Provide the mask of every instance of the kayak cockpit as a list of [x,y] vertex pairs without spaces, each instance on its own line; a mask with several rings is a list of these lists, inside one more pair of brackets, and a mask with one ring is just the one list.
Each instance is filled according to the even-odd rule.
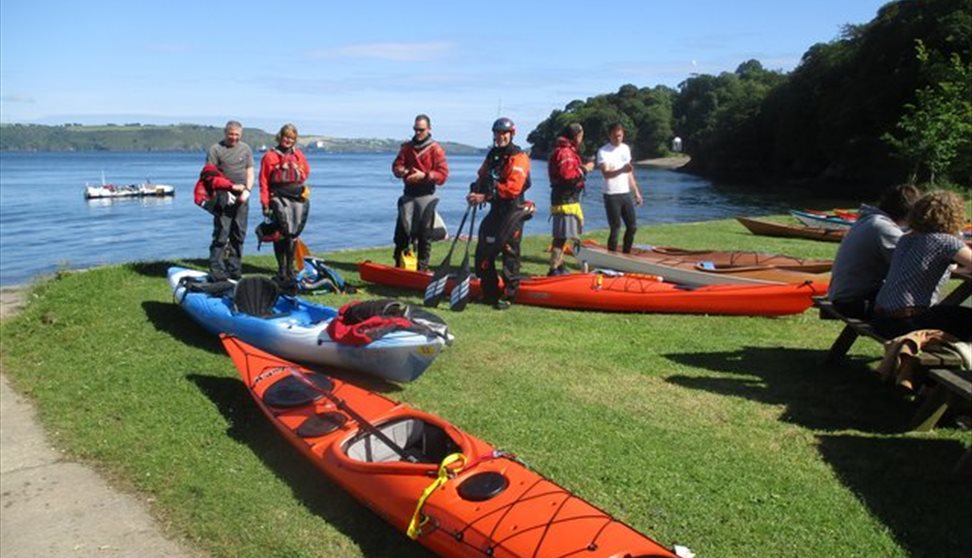
[[344,445],[343,450],[347,457],[353,461],[372,463],[385,463],[401,461],[416,463],[439,463],[448,455],[461,451],[460,446],[439,426],[419,418],[407,417],[389,421],[375,427],[382,435],[397,446],[401,452],[395,450],[384,440],[374,433],[364,431],[353,437]]

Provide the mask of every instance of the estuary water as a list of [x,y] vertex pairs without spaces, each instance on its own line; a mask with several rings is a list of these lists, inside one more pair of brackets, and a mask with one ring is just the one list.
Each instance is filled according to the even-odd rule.
[[[114,152],[4,153],[0,153],[0,286],[16,285],[59,269],[72,269],[127,261],[207,257],[212,227],[210,215],[193,204],[192,191],[205,157],[204,153]],[[311,169],[311,211],[303,239],[315,253],[391,244],[401,183],[389,171],[394,154],[339,154],[311,151],[307,153]],[[647,200],[638,210],[639,224],[675,223],[784,212],[792,201],[758,192],[716,186],[702,178],[663,169],[639,168],[636,175]],[[449,156],[450,178],[439,191],[439,208],[452,234],[464,211],[464,196],[482,160],[482,156]],[[146,182],[174,185],[175,197],[134,199],[84,200],[84,185],[100,185],[103,173],[108,183],[119,185]],[[526,196],[536,202],[539,213],[525,225],[525,234],[549,234],[549,185],[545,162],[532,161],[532,187]],[[601,178],[592,172],[583,201],[586,231],[607,228],[600,192]],[[247,255],[257,251],[253,228],[262,220],[256,195],[250,205],[249,235],[244,248]],[[271,247],[263,246],[263,253],[273,253]]]

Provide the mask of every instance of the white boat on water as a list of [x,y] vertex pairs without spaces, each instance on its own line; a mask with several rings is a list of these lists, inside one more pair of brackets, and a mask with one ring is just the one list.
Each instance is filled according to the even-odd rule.
[[124,198],[161,197],[174,196],[175,188],[171,185],[148,183],[143,183],[139,184],[117,185],[109,184],[105,184],[98,186],[86,186],[84,192],[85,199]]

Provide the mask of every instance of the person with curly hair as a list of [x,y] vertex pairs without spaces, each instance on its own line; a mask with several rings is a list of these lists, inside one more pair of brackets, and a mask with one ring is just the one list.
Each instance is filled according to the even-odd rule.
[[895,249],[887,276],[876,300],[873,325],[880,334],[892,338],[920,329],[940,329],[964,341],[972,341],[972,308],[936,305],[940,291],[950,276],[950,266],[955,263],[972,272],[972,250],[961,240],[961,230],[966,220],[966,204],[959,194],[938,190],[928,192],[916,202],[908,217],[911,232],[902,236]]

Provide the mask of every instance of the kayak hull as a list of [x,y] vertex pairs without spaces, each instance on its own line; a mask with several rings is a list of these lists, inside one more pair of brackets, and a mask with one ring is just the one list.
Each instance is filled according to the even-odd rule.
[[741,217],[736,217],[737,221],[754,234],[764,236],[800,238],[840,243],[848,229],[828,229],[819,227],[797,226],[773,222],[760,219]]
[[[826,293],[826,284],[810,283],[795,285],[712,285],[696,288],[687,288],[661,281],[656,277],[633,274],[611,276],[592,273],[580,273],[549,277],[529,277],[521,281],[515,301],[520,304],[569,309],[620,312],[678,313],[774,316],[801,313],[811,306],[812,297]],[[431,278],[431,273],[407,270],[369,262],[361,262],[358,266],[359,276],[365,281],[390,286],[423,291]],[[470,283],[471,298],[480,297],[479,281],[474,279]],[[448,293],[454,284],[450,281],[446,288]]]
[[249,315],[235,311],[230,297],[188,291],[179,281],[185,277],[203,278],[208,275],[202,272],[173,266],[168,272],[168,280],[174,296],[184,310],[207,331],[214,334],[232,334],[264,350],[298,362],[320,364],[357,372],[362,372],[387,380],[398,382],[412,381],[422,374],[440,353],[445,344],[443,338],[406,331],[394,331],[366,345],[356,346],[335,343],[327,332],[327,325],[338,315],[337,310],[295,297],[279,297],[274,315],[264,318]]
[[609,251],[604,245],[589,240],[581,242],[575,249],[577,260],[591,268],[603,268],[627,272],[657,275],[672,283],[691,286],[715,285],[720,284],[760,285],[811,282],[829,283],[829,277],[826,273],[832,266],[831,260],[806,260],[782,255],[736,251],[692,251],[668,248],[634,247],[630,254]]
[[810,227],[814,227],[832,230],[848,230],[854,222],[841,217],[797,210],[790,210],[790,214],[804,225]]
[[[327,476],[401,532],[407,530],[423,492],[432,484],[446,455],[462,454],[447,468],[450,479],[429,494],[418,515],[423,521],[419,532],[413,532],[416,541],[443,557],[548,558],[577,555],[593,558],[631,556],[674,557],[670,550],[526,467],[513,457],[466,433],[442,419],[388,399],[380,395],[306,369],[255,348],[233,336],[222,336],[223,344],[259,408],[286,439]],[[334,395],[344,406],[320,394],[281,408],[272,395],[277,386],[293,393],[297,373]],[[404,460],[357,421],[358,417],[374,426],[402,448],[410,461]],[[326,417],[330,427],[316,431],[306,425]],[[489,490],[472,489],[486,479]]]

